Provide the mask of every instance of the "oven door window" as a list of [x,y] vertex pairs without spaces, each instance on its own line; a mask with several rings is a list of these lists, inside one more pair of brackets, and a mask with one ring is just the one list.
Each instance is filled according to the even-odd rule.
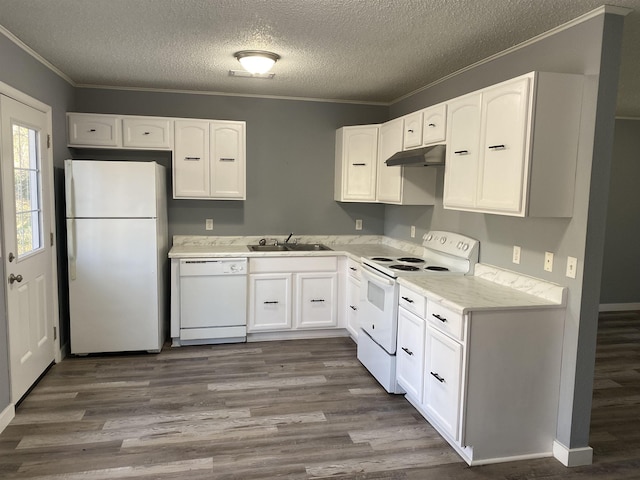
[[375,284],[368,280],[367,285],[367,301],[372,305],[378,308],[379,310],[384,312],[385,306],[385,290],[379,286]]

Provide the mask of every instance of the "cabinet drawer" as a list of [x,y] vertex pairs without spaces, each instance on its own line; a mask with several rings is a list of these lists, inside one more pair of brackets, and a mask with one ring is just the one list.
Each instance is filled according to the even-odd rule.
[[337,257],[303,257],[281,256],[283,257],[263,258],[250,258],[250,273],[276,272],[310,272],[337,271]]
[[68,114],[68,137],[69,145],[97,146],[110,147],[120,147],[122,142],[121,137],[121,123],[120,118],[116,116],[100,115],[74,114]]
[[462,315],[433,302],[427,302],[427,319],[434,327],[452,337],[459,340],[463,341],[463,333],[464,319]]
[[347,259],[347,271],[350,277],[351,277],[357,280],[361,280],[361,263],[351,259]]
[[426,302],[425,297],[403,286],[400,286],[399,293],[399,304],[400,306],[424,319],[425,318]]
[[148,118],[123,118],[123,146],[134,148],[147,148],[170,149],[173,143],[173,122],[168,119]]

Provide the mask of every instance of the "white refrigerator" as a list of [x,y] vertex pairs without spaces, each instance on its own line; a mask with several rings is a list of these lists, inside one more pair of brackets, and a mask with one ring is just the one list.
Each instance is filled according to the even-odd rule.
[[165,300],[168,266],[168,236],[165,168],[154,162],[65,160],[65,169],[67,247],[68,253],[70,329],[70,349],[73,354],[134,351],[161,351],[165,336],[166,311]]

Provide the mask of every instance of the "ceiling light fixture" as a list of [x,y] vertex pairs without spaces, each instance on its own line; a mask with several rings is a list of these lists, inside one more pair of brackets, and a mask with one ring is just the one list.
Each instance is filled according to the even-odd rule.
[[234,55],[238,60],[244,69],[253,74],[266,74],[280,57],[279,55],[271,52],[255,50],[246,50],[237,52]]

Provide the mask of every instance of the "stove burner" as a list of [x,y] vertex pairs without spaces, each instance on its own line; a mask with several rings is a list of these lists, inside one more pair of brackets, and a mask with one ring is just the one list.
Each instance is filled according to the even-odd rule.
[[449,269],[445,267],[437,266],[429,266],[425,267],[425,270],[438,271],[449,271]]
[[388,258],[384,257],[374,257],[370,260],[380,262],[392,262],[392,260]]
[[422,258],[408,257],[401,257],[403,258],[398,258],[398,261],[402,262],[411,263],[425,263],[425,260],[421,259]]
[[396,265],[391,265],[389,268],[397,270],[406,271],[416,271],[420,270],[420,268],[410,265],[405,265],[400,264]]

